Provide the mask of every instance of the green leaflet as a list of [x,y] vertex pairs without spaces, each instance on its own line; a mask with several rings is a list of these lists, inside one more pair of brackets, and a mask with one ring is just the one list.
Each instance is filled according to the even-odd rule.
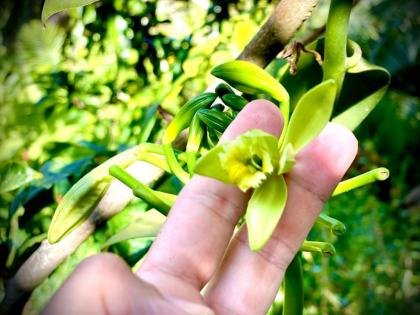
[[227,82],[235,88],[245,93],[254,94],[260,92],[268,94],[280,102],[288,102],[289,96],[287,92],[281,84],[263,69],[247,61],[236,60],[234,61],[228,62],[215,67],[211,73],[215,76]]
[[57,242],[64,236],[69,233],[86,218],[90,215],[106,191],[112,179],[108,173],[109,167],[114,164],[125,167],[137,160],[138,154],[142,149],[140,145],[119,154],[103,163],[81,178],[64,196],[62,200],[58,205],[48,231],[48,241],[52,244]]
[[301,149],[321,132],[329,120],[332,112],[336,93],[336,86],[334,80],[327,80],[314,87],[304,94],[298,102],[296,107],[291,117],[282,146],[282,150],[286,145],[291,144],[295,152],[298,153]]
[[106,241],[101,248],[104,248],[126,240],[137,238],[152,237],[156,237],[159,232],[165,221],[166,217],[159,212],[152,209],[140,215],[141,216],[120,230]]
[[199,109],[208,107],[217,99],[217,94],[213,93],[204,93],[197,96],[189,101],[182,107],[168,126],[163,136],[162,140],[163,144],[167,144],[173,142],[182,130],[186,128],[190,124],[192,119],[195,114]]
[[363,58],[353,67],[348,69],[348,72],[345,79],[343,89],[347,86],[358,86],[361,91],[359,91],[360,97],[356,100],[350,91],[343,90],[341,100],[350,100],[351,106],[347,108],[344,112],[335,117],[332,121],[343,125],[352,130],[356,129],[375,107],[384,96],[390,82],[390,74],[386,69],[378,66],[367,63]]
[[99,0],[45,0],[44,5],[42,11],[41,19],[44,26],[49,17],[53,15],[54,14],[67,9],[72,8],[89,5],[90,4],[95,2]]
[[249,201],[246,213],[246,221],[248,232],[249,243],[251,250],[256,251],[260,250],[266,243],[268,241],[277,225],[285,207],[287,199],[287,188],[286,183],[282,175],[271,174],[259,187],[255,189]]

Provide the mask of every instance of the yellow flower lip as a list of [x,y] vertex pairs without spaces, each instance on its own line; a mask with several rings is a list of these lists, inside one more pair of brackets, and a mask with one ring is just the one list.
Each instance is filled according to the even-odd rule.
[[277,159],[278,152],[277,147],[277,140],[275,137],[258,130],[252,130],[225,145],[223,151],[219,153],[219,158],[222,166],[226,172],[229,179],[232,183],[237,185],[243,192],[251,188],[256,188],[261,185],[262,181],[266,179],[268,175],[274,171],[274,166]]

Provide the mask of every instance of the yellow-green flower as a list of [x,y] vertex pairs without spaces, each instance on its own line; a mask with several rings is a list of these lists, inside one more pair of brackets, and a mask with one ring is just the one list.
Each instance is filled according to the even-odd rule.
[[[243,191],[253,188],[245,216],[248,232],[250,248],[255,251],[259,250],[264,246],[271,236],[280,219],[287,201],[287,186],[283,175],[291,170],[295,163],[295,155],[320,133],[327,123],[331,115],[336,93],[336,83],[332,80],[328,80],[319,84],[308,91],[300,98],[290,119],[285,116],[285,131],[279,139],[260,130],[251,130],[230,142],[217,145],[201,158],[195,166],[195,173],[217,179],[223,182],[236,185]],[[251,85],[250,73],[263,71],[242,63],[235,62],[223,65],[216,68],[218,76],[236,84],[235,87],[247,87]],[[274,94],[272,81],[265,82],[266,74],[261,76],[257,89]],[[239,69],[245,70],[240,73],[234,72]],[[283,115],[288,115],[288,111],[283,111]]]
[[219,155],[220,161],[228,176],[230,181],[238,186],[243,191],[258,187],[267,176],[273,172],[275,163],[277,159],[277,139],[270,135],[264,133],[258,130],[252,130],[240,137],[224,146],[224,150]]

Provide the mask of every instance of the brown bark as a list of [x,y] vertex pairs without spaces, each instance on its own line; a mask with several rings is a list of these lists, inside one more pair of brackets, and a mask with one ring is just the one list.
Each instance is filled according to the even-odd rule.
[[308,0],[304,1],[300,0],[283,0],[276,6],[275,10],[268,20],[245,48],[243,52],[238,57],[238,59],[250,61],[262,67],[264,67],[275,58],[278,53],[282,50],[305,20],[310,16],[314,7],[318,4],[319,0]]

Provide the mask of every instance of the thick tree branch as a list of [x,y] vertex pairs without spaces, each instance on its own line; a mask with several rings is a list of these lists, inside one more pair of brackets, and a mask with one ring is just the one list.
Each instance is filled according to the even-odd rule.
[[318,4],[319,0],[282,0],[276,7],[274,12],[251,41],[245,48],[243,52],[239,55],[238,59],[250,61],[262,67],[267,66],[285,46],[289,42],[293,35],[302,24],[311,14],[314,7]]
[[[133,196],[130,190],[118,181],[114,181],[101,201],[87,220],[56,244],[50,244],[45,240],[19,269],[16,274],[7,284],[6,295],[0,306],[0,314],[10,314],[19,313],[33,289],[52,273],[55,269],[59,265],[76,250],[78,246],[92,234],[97,223],[107,219],[121,211],[131,200]],[[249,61],[263,67],[273,60],[289,41],[295,32],[310,15],[319,0],[282,0],[277,6],[274,12],[238,57],[240,59]],[[145,162],[136,162],[126,169],[143,183],[148,184],[154,181],[162,175],[161,170]]]

